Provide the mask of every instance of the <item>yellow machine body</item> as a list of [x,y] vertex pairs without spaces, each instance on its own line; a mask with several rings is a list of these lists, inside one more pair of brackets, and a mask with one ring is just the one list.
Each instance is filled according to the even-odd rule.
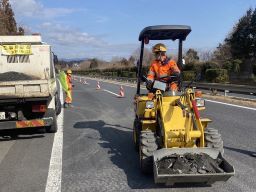
[[[161,126],[160,130],[162,130],[162,148],[169,148],[176,147],[181,148],[188,147],[186,148],[197,147],[204,147],[204,130],[209,122],[212,121],[208,119],[202,118],[197,119],[194,114],[192,103],[191,101],[195,99],[195,95],[192,89],[187,89],[185,93],[181,96],[163,96],[160,90],[156,92],[153,97],[151,96],[143,95],[136,98],[135,103],[135,111],[141,122],[142,126],[142,130],[152,130],[154,133],[157,129],[157,126]],[[145,107],[147,102],[154,102],[154,107],[149,109]],[[178,101],[185,107],[183,110]],[[203,107],[197,109],[202,110],[205,108]]]

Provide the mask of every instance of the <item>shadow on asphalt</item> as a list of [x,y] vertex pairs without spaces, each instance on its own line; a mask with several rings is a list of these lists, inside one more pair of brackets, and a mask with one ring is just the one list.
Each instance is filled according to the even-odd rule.
[[240,153],[250,156],[255,153],[256,153],[256,151],[250,151],[242,149],[235,148],[229,147],[224,146],[224,149],[226,149]]
[[153,175],[145,175],[140,172],[139,161],[139,157],[137,152],[135,151],[132,139],[132,129],[128,127],[124,127],[120,125],[115,125],[106,123],[101,120],[96,121],[88,121],[78,122],[74,124],[74,128],[81,129],[94,129],[98,131],[101,136],[99,144],[102,148],[108,149],[110,156],[111,161],[117,166],[124,171],[127,177],[128,184],[130,188],[135,189],[143,189],[166,188],[173,188],[204,187],[209,187],[209,185],[201,184],[178,184],[173,186],[167,187],[164,185],[154,184]]
[[14,129],[12,130],[1,130],[0,133],[0,142],[4,141],[17,140],[21,140],[30,139],[46,137],[41,133],[45,133],[45,130],[43,129],[22,129],[16,130],[18,129]]

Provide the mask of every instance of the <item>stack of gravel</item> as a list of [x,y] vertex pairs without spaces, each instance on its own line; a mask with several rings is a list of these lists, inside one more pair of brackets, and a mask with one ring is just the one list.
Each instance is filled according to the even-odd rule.
[[186,153],[183,155],[173,154],[169,156],[163,158],[156,162],[159,174],[197,174],[218,173],[222,173],[224,172],[222,168],[221,167],[222,160],[220,158],[214,159],[212,158],[208,155],[204,153],[196,154]]
[[0,73],[0,81],[12,81],[27,80],[36,80],[40,79],[38,78],[24,74],[25,73],[21,73],[10,71],[12,72]]

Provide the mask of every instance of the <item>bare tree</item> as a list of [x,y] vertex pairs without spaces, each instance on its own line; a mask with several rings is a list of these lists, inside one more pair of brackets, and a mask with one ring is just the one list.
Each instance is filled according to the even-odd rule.
[[17,24],[14,15],[14,13],[9,2],[9,0],[0,0],[0,35],[23,35],[24,33],[24,29],[21,27],[20,26],[17,30]]
[[199,55],[201,61],[208,61],[212,60],[213,56],[213,51],[209,50],[205,50],[201,51],[198,51],[198,55]]

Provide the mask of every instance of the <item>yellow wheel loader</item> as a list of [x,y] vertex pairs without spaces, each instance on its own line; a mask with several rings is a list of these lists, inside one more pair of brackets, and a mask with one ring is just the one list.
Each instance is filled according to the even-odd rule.
[[[204,183],[211,184],[217,181],[227,181],[230,177],[234,175],[234,168],[223,156],[224,151],[222,138],[217,129],[206,127],[211,120],[200,117],[200,110],[205,110],[204,99],[197,97],[193,89],[188,86],[184,88],[181,85],[181,79],[176,76],[169,76],[154,81],[152,88],[147,94],[141,94],[141,83],[147,81],[146,77],[142,73],[142,68],[144,44],[147,44],[151,40],[179,40],[178,65],[182,70],[182,43],[191,31],[190,26],[172,25],[159,25],[157,26],[150,26],[143,29],[138,37],[141,42],[141,46],[140,59],[138,63],[137,84],[137,92],[134,98],[135,112],[133,135],[134,144],[139,153],[141,171],[144,173],[154,173],[154,177],[155,183],[163,183],[168,185],[172,185],[176,183]],[[180,86],[180,92],[171,91],[167,91],[168,84],[177,81]],[[209,165],[214,165],[208,169]]]

